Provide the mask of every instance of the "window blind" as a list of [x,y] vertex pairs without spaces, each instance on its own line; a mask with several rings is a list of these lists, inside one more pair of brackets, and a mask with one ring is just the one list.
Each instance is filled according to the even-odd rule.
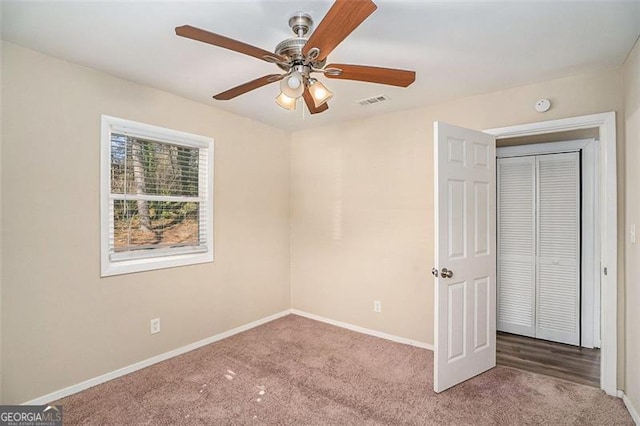
[[112,261],[207,251],[207,180],[208,160],[207,149],[203,147],[157,140],[126,131],[111,131],[110,152],[110,220],[109,256]]

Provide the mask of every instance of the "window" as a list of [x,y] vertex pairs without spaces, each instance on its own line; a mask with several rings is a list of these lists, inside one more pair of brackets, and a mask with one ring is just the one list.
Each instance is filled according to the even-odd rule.
[[213,262],[213,139],[102,115],[101,177],[101,275],[106,276],[207,262]]

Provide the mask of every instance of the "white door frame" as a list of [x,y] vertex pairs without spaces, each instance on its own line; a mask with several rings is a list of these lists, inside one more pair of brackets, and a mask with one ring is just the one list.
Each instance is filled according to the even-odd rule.
[[600,223],[601,305],[601,389],[610,395],[617,396],[617,285],[618,281],[617,254],[617,201],[616,126],[615,111],[597,114],[484,130],[484,132],[494,135],[498,139],[544,134],[564,131],[595,128],[599,129],[600,149],[599,167],[600,175]]

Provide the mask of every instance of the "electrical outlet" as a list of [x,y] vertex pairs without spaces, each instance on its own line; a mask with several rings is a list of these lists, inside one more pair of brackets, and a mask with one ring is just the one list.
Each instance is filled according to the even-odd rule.
[[374,303],[374,312],[381,312],[381,301],[375,300]]
[[154,319],[153,318],[150,322],[150,330],[151,334],[159,333],[161,329],[160,326],[160,319],[158,318]]

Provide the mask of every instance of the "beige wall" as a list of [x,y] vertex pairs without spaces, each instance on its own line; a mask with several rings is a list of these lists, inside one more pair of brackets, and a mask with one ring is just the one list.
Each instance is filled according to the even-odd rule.
[[[3,124],[2,131],[2,247],[4,266],[2,273],[2,323],[3,403],[22,402],[290,308],[289,268],[289,135],[282,131],[203,105],[5,43],[2,47]],[[106,114],[215,138],[215,263],[152,271],[100,279],[99,174],[100,114]],[[149,319],[161,317],[162,333],[150,336]]]
[[[619,68],[605,71],[516,88],[395,114],[375,116],[375,106],[370,106],[372,118],[293,134],[292,140],[292,232],[291,236],[292,252],[291,281],[293,307],[319,315],[427,343],[433,344],[433,279],[430,273],[433,263],[433,121],[438,120],[478,130],[611,111],[618,111],[619,159],[623,160],[622,115],[622,73]],[[541,98],[549,98],[553,106],[549,112],[541,114],[534,111],[534,103]],[[373,300],[382,300],[382,313],[373,313]],[[620,334],[620,364],[624,359],[623,334]],[[621,187],[623,174],[622,167],[618,178]],[[622,386],[623,370],[621,365],[619,379]],[[624,204],[620,196],[621,219]],[[620,279],[620,295],[624,291]],[[621,316],[624,305],[620,302]]]
[[[626,296],[626,381],[625,392],[632,402],[636,410],[640,412],[640,264],[640,192],[638,188],[640,184],[640,170],[637,166],[640,162],[640,42],[637,42],[624,67],[625,130],[625,137],[627,142],[626,163],[626,179],[627,183],[626,198],[626,239]],[[637,244],[631,244],[628,232],[631,224],[636,224]]]

